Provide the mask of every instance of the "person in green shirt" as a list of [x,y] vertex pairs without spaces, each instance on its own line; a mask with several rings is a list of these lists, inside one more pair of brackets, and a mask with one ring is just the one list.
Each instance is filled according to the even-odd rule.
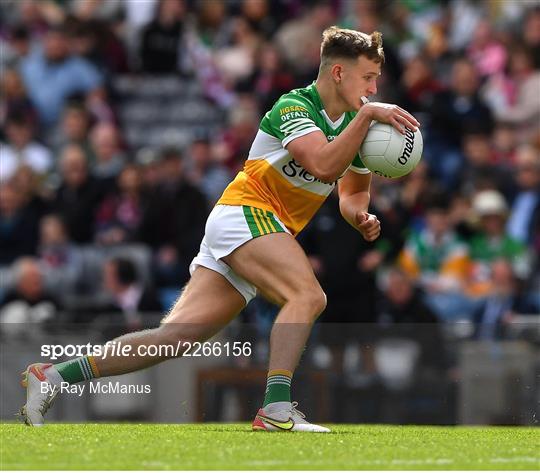
[[508,214],[508,207],[503,195],[495,190],[485,190],[476,194],[472,203],[472,209],[478,220],[478,231],[468,242],[471,267],[470,275],[471,279],[470,291],[473,296],[481,297],[491,292],[491,265],[495,260],[502,259],[509,260],[516,275],[524,280],[530,273],[530,260],[526,246],[521,242],[513,238],[506,232],[505,227]]

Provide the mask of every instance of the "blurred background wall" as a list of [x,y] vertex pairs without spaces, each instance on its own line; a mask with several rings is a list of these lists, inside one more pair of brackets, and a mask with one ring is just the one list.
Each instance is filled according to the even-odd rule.
[[[383,223],[381,239],[368,245],[340,218],[336,195],[332,195],[299,238],[330,301],[318,323],[296,379],[294,396],[317,411],[317,420],[412,423],[537,423],[540,394],[540,268],[540,1],[449,1],[149,0],[5,0],[0,3],[0,323],[2,350],[2,418],[9,418],[22,400],[22,392],[12,386],[15,375],[36,358],[45,339],[67,344],[92,339],[98,343],[124,332],[156,325],[189,277],[187,266],[198,250],[207,214],[245,160],[260,119],[282,93],[311,83],[317,76],[321,30],[334,24],[367,32],[383,31],[386,60],[375,100],[400,104],[420,119],[425,146],[423,160],[412,174],[396,181],[373,176],[372,209]],[[152,382],[150,397],[71,399],[53,412],[61,420],[127,418],[164,421],[224,420],[250,419],[260,402],[265,374],[267,338],[277,308],[257,298],[221,337],[251,342],[254,352],[248,357],[174,360],[131,379]],[[126,302],[127,292],[138,296]]]

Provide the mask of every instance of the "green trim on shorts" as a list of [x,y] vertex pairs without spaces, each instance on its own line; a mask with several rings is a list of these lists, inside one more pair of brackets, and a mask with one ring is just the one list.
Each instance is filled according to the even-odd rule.
[[263,235],[273,233],[286,232],[278,222],[272,213],[255,207],[246,206],[242,206],[243,212],[247,223],[253,238]]
[[245,218],[251,233],[254,238],[260,236],[261,234],[258,229],[256,222],[255,224],[255,219],[254,215],[251,214],[251,207],[246,206],[242,206]]
[[286,232],[278,222],[274,216],[271,212],[267,212],[267,215],[270,220],[273,224],[276,229],[276,232]]

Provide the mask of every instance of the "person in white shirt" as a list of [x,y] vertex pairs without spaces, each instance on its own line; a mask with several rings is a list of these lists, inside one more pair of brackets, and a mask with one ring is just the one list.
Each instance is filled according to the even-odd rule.
[[0,143],[1,164],[0,169],[0,182],[7,182],[14,176],[19,167],[24,165],[30,167],[37,175],[46,175],[52,167],[53,162],[51,153],[49,149],[43,145],[33,140],[33,133],[32,126],[24,117],[15,116],[8,118],[6,124],[6,134],[8,143]]

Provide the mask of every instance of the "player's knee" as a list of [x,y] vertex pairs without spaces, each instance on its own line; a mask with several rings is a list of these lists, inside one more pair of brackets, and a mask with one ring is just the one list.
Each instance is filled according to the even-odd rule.
[[317,292],[316,300],[314,300],[314,306],[316,309],[316,317],[317,317],[326,309],[327,303],[327,297],[325,293],[321,288]]
[[300,293],[299,298],[304,307],[308,307],[310,309],[309,312],[314,321],[325,309],[327,304],[327,300],[326,295],[323,290],[319,287],[314,287],[305,290]]

